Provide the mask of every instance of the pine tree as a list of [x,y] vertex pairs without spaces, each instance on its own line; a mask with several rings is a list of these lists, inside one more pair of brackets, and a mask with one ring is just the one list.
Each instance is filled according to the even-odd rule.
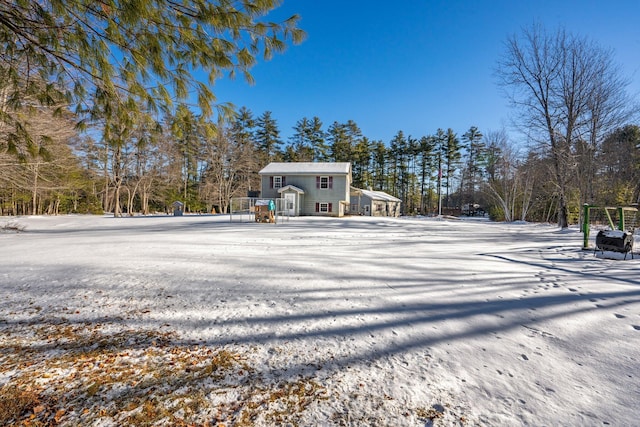
[[474,204],[478,177],[481,173],[481,167],[484,161],[486,147],[482,140],[483,135],[476,126],[472,126],[462,137],[465,143],[466,155],[466,176],[467,180],[466,185],[466,192],[465,196],[471,199],[467,201]]
[[[229,137],[238,145],[240,152],[254,152],[257,145],[255,141],[255,132],[256,122],[251,111],[245,107],[241,107],[232,122],[229,131]],[[259,159],[254,155],[245,157],[242,163],[243,167],[239,173],[240,177],[239,179],[243,184],[247,192],[257,191],[260,187],[258,175],[259,167]]]
[[442,190],[443,178],[444,174],[443,171],[445,164],[446,155],[447,151],[447,138],[445,132],[440,128],[438,128],[434,137],[435,147],[435,159],[437,170],[437,180],[438,214],[442,214]]
[[389,172],[392,186],[392,194],[398,195],[404,204],[406,201],[407,188],[406,187],[406,175],[408,167],[407,163],[408,155],[408,142],[402,130],[398,132],[390,142],[389,153],[391,157],[390,162],[390,168]]
[[386,146],[382,141],[379,140],[372,143],[372,174],[373,188],[377,190],[384,191],[388,190],[388,177],[387,170],[388,150]]
[[314,151],[311,138],[312,132],[312,122],[305,117],[303,119],[299,120],[293,128],[295,132],[290,138],[289,145],[285,152],[285,161],[300,162],[309,162],[314,160]]
[[350,142],[351,142],[345,125],[337,122],[334,122],[329,128],[327,133],[330,146],[330,159],[335,162],[347,162],[351,160],[351,152],[352,148]]
[[277,125],[277,121],[273,119],[270,111],[266,111],[256,120],[257,129],[255,133],[255,139],[257,147],[262,157],[262,161],[265,165],[273,161],[279,161],[282,155],[281,148],[282,142],[280,138],[280,131]]
[[253,142],[254,138],[254,130],[256,125],[256,121],[253,116],[253,112],[244,106],[240,108],[232,121],[230,132],[231,137],[243,144],[248,144]]
[[600,166],[599,180],[601,187],[599,192],[600,196],[595,202],[603,204],[616,205],[635,204],[640,202],[640,126],[634,125],[627,125],[609,134],[603,141],[601,152],[598,159]]
[[327,136],[326,132],[322,129],[323,125],[322,121],[316,116],[314,116],[311,121],[308,138],[314,153],[314,161],[324,162],[329,161],[329,148],[326,141]]
[[436,140],[434,136],[420,138],[418,149],[418,159],[420,174],[420,182],[421,186],[420,195],[420,207],[421,213],[425,214],[431,207],[432,203],[431,197],[432,193],[432,175],[435,168],[435,160],[434,155]]
[[[304,32],[297,28],[298,16],[294,15],[280,23],[270,22],[263,18],[282,2],[278,0],[248,0],[240,2],[224,0],[187,0],[180,2],[161,0],[136,1],[124,0],[107,0],[96,3],[92,0],[65,1],[61,0],[4,0],[0,5],[0,121],[16,129],[20,129],[21,122],[8,119],[7,111],[21,107],[29,96],[42,105],[49,105],[63,99],[79,111],[96,110],[122,122],[129,114],[147,110],[168,112],[175,101],[185,101],[195,93],[199,108],[204,116],[212,114],[216,98],[210,88],[214,81],[227,73],[232,76],[239,73],[252,82],[250,70],[259,55],[268,59],[275,53],[284,51],[288,42],[299,43],[304,37]],[[228,105],[217,106],[229,114]],[[206,75],[203,82],[198,75]]]
[[371,178],[370,165],[372,156],[371,147],[371,143],[369,139],[365,137],[361,137],[353,149],[352,160],[353,181],[353,185],[358,188],[367,188],[372,185]]
[[446,155],[445,159],[446,167],[446,183],[445,187],[446,191],[446,206],[450,208],[450,191],[452,186],[454,175],[457,170],[461,156],[461,149],[460,142],[457,136],[451,128],[448,128],[446,136]]

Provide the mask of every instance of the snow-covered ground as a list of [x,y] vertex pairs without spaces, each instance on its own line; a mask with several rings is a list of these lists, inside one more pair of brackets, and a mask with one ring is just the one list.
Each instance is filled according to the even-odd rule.
[[[122,218],[82,216],[0,218],[0,278],[0,387],[42,387],[39,398],[43,403],[48,390],[56,389],[57,398],[27,409],[37,415],[47,410],[61,424],[119,425],[134,422],[133,414],[145,414],[144,400],[163,401],[167,412],[158,424],[190,419],[200,425],[269,425],[283,419],[293,425],[327,425],[638,426],[640,418],[640,258],[582,250],[582,235],[576,230],[561,230],[553,225],[492,223],[488,221],[415,218],[379,219],[366,217],[334,218],[303,217],[272,224],[230,222],[228,215],[211,216],[170,216]],[[207,358],[218,360],[230,353],[235,367],[213,376],[222,362],[205,372],[199,369]],[[98,368],[127,376],[111,383],[98,375]],[[194,401],[196,392],[201,396],[196,410],[174,402]],[[151,386],[149,366],[154,364],[159,377]],[[109,349],[110,359],[101,359],[100,349]],[[171,395],[176,409],[168,403],[161,396]]]

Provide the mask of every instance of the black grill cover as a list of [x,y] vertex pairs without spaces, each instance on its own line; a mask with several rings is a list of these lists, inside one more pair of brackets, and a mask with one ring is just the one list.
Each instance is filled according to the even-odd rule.
[[596,237],[596,247],[603,251],[610,251],[624,253],[630,252],[632,250],[634,241],[632,233],[626,231],[614,230],[600,230]]

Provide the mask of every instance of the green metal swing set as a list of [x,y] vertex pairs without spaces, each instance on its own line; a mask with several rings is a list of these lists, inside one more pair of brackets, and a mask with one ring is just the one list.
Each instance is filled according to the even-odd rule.
[[[582,225],[583,237],[583,249],[589,249],[590,219],[590,213],[592,209],[603,209],[609,224],[611,230],[629,231],[633,234],[635,230],[637,221],[637,215],[638,209],[635,207],[604,207],[595,205],[583,204],[583,221]],[[617,228],[611,214],[611,213],[615,211],[617,218]]]

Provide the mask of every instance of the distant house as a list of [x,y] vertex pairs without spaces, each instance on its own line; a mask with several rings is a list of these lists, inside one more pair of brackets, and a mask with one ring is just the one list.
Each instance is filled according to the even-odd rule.
[[259,172],[261,179],[261,197],[269,199],[281,198],[285,200],[284,214],[291,216],[311,215],[334,216],[340,217],[349,212],[350,191],[352,179],[351,164],[347,162],[335,163],[305,162],[298,162],[294,163],[271,163]]
[[400,210],[401,200],[382,191],[377,191],[351,188],[350,207],[352,214],[358,214],[368,216],[383,216],[396,217],[400,216]]

